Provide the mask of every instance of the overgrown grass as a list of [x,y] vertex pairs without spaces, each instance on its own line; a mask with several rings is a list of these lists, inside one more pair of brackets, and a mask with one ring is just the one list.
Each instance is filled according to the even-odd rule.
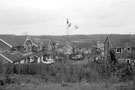
[[[80,82],[84,81],[89,82],[95,82],[104,81],[108,80],[112,82],[117,82],[122,81],[123,78],[122,75],[125,75],[126,78],[129,76],[125,73],[121,73],[123,69],[121,70],[121,67],[120,65],[119,67],[120,69],[116,70],[113,70],[113,67],[108,65],[106,67],[104,63],[96,63],[91,61],[87,63],[89,64],[82,65],[65,63],[57,63],[49,65],[45,64],[33,64],[35,63],[29,64],[7,64],[3,66],[1,64],[1,72],[7,75],[12,74],[30,75],[36,76],[40,79],[44,80],[46,83],[49,82],[60,83],[64,82],[71,83]],[[131,78],[131,75],[130,76]]]

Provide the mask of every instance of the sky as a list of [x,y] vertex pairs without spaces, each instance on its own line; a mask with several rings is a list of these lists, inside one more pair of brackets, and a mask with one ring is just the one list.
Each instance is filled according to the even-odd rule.
[[[34,35],[66,35],[67,25],[66,21],[68,17],[68,19],[72,26],[68,28],[68,33],[72,35],[75,34],[135,34],[135,0],[0,0],[0,34],[14,34],[21,35],[25,34]],[[76,25],[80,27],[76,30],[74,28],[75,24]]]

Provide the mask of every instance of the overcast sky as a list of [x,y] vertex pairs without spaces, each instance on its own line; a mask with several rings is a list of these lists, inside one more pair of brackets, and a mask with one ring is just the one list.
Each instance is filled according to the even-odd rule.
[[[116,33],[127,34],[131,33],[135,34],[135,0],[0,0],[0,34],[27,34],[25,33],[32,35],[65,35],[66,33],[66,19],[68,18],[71,23],[71,27],[69,29],[69,34],[105,34]],[[75,24],[76,25],[80,26],[78,30],[74,30],[74,28]]]

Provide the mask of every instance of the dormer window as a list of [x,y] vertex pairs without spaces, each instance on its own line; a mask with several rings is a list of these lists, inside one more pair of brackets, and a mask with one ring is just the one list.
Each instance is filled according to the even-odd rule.
[[116,48],[116,53],[122,53],[122,48]]
[[127,52],[131,52],[131,48],[129,46],[127,49]]

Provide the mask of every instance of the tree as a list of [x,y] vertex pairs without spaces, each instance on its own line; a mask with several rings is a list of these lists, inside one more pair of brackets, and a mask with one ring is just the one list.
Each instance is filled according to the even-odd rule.
[[118,63],[115,55],[115,52],[112,48],[109,53],[110,55],[110,57],[109,62],[114,65],[117,63]]

